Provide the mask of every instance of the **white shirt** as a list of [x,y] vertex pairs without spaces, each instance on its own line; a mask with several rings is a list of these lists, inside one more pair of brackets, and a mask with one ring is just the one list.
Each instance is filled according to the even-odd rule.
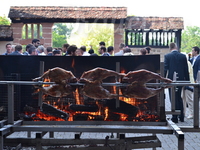
[[194,55],[194,59],[192,63],[192,65],[193,67],[196,60],[199,55],[195,56]]
[[82,56],[90,56],[90,54],[89,53],[85,51],[85,53],[84,51]]
[[38,53],[38,55],[42,55],[45,56],[46,55],[43,51],[42,53]]
[[124,52],[125,51],[121,50],[120,51],[114,54],[114,56],[123,56]]

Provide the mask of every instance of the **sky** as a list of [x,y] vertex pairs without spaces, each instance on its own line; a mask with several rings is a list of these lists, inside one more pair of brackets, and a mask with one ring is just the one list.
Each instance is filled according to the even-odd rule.
[[165,0],[94,0],[96,1],[88,0],[56,0],[58,1],[52,0],[0,0],[1,3],[0,8],[0,16],[4,16],[2,15],[8,16],[10,6],[81,6],[98,7],[102,6],[107,7],[127,7],[127,13],[128,15],[132,15],[144,17],[148,17],[152,16],[157,17],[183,17],[184,21],[184,26],[200,26],[200,20],[199,16],[200,12],[198,0]]

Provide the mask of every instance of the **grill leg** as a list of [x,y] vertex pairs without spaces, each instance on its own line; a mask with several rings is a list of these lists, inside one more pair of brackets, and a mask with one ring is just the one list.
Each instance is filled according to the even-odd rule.
[[36,133],[36,150],[42,150],[42,146],[41,141],[42,136],[39,136],[42,134]]
[[184,139],[178,138],[178,150],[184,150]]
[[1,134],[0,139],[0,150],[3,150],[3,136]]

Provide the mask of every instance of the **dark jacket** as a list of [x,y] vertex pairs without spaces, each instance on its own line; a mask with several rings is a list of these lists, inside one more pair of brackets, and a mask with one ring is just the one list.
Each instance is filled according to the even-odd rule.
[[[200,54],[196,59],[193,66],[193,73],[194,79],[196,82],[197,76],[198,71],[200,71]],[[194,59],[193,57],[190,61],[192,63],[193,63]]]
[[172,51],[172,52],[165,55],[164,60],[164,75],[173,80],[173,78],[174,72],[178,73],[177,76],[178,77],[177,80],[184,81],[184,80],[189,81],[189,76],[187,60],[186,56],[177,51]]
[[8,55],[24,55],[18,52],[20,51],[15,51],[10,54]]

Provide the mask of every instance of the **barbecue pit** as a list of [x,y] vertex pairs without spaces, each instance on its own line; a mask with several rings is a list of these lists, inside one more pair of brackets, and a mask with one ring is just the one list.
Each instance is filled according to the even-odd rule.
[[[46,83],[39,82],[35,83],[30,80],[38,76],[48,69],[57,66],[64,68],[73,72],[76,77],[80,77],[83,72],[94,68],[95,67],[102,67],[120,72],[126,71],[125,72],[146,68],[154,72],[159,73],[160,71],[160,65],[159,55],[153,55],[145,57],[143,56],[109,57],[71,57],[67,58],[59,57],[21,57],[2,57],[1,61],[9,64],[8,61],[13,61],[20,62],[23,64],[31,59],[33,61],[27,65],[23,71],[20,67],[18,68],[12,68],[7,69],[3,66],[1,66],[2,72],[1,77],[3,78],[12,73],[19,73],[27,78],[23,81],[21,77],[20,81],[7,81],[3,83],[3,85],[7,84],[8,89],[7,96],[9,109],[8,118],[8,123],[13,125],[6,128],[10,134],[10,127],[15,132],[17,131],[38,132],[35,139],[39,139],[39,143],[32,139],[27,140],[30,142],[23,142],[25,139],[19,139],[20,143],[31,145],[39,144],[38,149],[42,148],[42,145],[49,144],[46,140],[41,138],[48,132],[51,139],[54,132],[79,132],[74,135],[75,139],[80,139],[82,132],[101,132],[118,133],[117,139],[111,144],[115,144],[119,139],[123,143],[128,140],[125,136],[125,133],[154,133],[152,134],[161,133],[172,134],[175,128],[178,129],[177,127],[172,127],[166,126],[170,123],[165,119],[164,104],[160,99],[163,95],[158,95],[149,100],[143,100],[143,101],[135,99],[128,102],[124,100],[116,99],[109,101],[104,100],[102,101],[92,101],[93,104],[89,106],[84,103],[91,104],[90,100],[86,101],[84,98],[76,99],[76,97],[80,97],[78,91],[74,97],[65,97],[59,100],[58,99],[43,95],[42,93],[33,94],[35,89],[33,88],[33,84],[38,85],[51,84],[53,83]],[[40,110],[40,108],[51,115],[52,114],[57,116],[60,112],[62,117],[58,118],[60,119],[66,118],[61,121],[40,119],[40,121],[28,117],[34,114],[25,114],[23,111],[25,107],[27,111],[31,108],[32,112]],[[28,97],[23,91],[19,91],[21,95],[21,103],[23,104],[19,112],[15,113],[14,94],[16,85],[26,86],[29,92],[29,100],[24,99],[23,96],[27,98]],[[90,110],[98,109],[105,105],[112,110],[110,113],[112,117],[107,120],[105,118],[106,107],[100,110],[105,114],[101,115],[97,110],[97,114],[93,115],[91,111],[85,111],[88,113],[84,113],[83,109]],[[155,147],[160,146],[160,141],[154,136],[149,137],[139,137],[134,140],[143,141],[151,139],[156,141],[155,144],[146,144],[150,147]],[[77,109],[75,115],[71,116],[72,112],[69,116],[65,116],[64,109],[69,106],[73,109]],[[133,110],[134,113],[130,117],[124,116],[129,112],[125,109],[119,110],[125,105],[126,105]],[[108,82],[107,87],[118,91],[118,83]],[[107,137],[102,141],[93,139],[95,144],[104,144],[109,141]],[[50,143],[58,143],[62,145],[67,142],[56,140],[50,140]],[[28,121],[21,115],[20,117],[13,114],[20,114],[23,113],[32,121]],[[135,107],[138,107],[142,114],[137,113],[135,116]],[[15,143],[13,139],[6,139],[7,143]],[[88,140],[81,140],[80,143],[84,144],[88,142]],[[30,72],[30,66],[36,70]],[[132,144],[130,142],[131,147],[137,146]],[[55,63],[51,63],[53,58]],[[181,130],[178,134],[182,135]],[[117,149],[116,144],[113,148]],[[91,62],[96,62],[93,64],[89,63]],[[80,100],[80,104],[76,102]],[[110,102],[112,104],[104,104]],[[148,119],[150,115],[152,118]],[[184,136],[180,137],[181,140]],[[57,113],[56,115],[52,111]]]

